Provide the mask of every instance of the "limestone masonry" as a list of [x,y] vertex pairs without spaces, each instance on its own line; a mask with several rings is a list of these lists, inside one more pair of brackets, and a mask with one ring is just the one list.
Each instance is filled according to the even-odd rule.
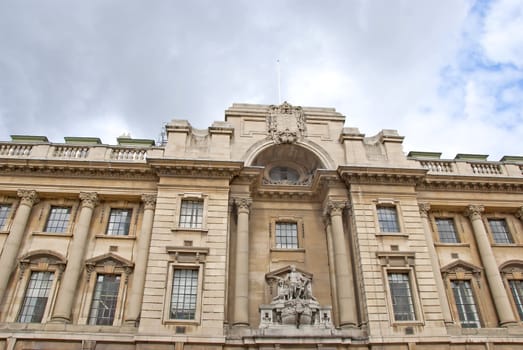
[[440,159],[441,153],[403,152],[402,137],[393,129],[368,137],[356,128],[344,127],[345,117],[331,108],[296,107],[286,103],[276,106],[235,104],[225,111],[225,122],[215,122],[206,130],[194,129],[187,120],[173,120],[165,126],[166,142],[157,146],[153,140],[118,138],[118,145],[104,145],[97,137],[65,137],[65,143],[50,143],[45,136],[12,135],[12,141],[0,143],[0,349],[156,350],[377,349],[410,350],[502,350],[523,349],[523,157],[505,156],[499,161],[487,161],[487,155],[459,154],[452,160]]

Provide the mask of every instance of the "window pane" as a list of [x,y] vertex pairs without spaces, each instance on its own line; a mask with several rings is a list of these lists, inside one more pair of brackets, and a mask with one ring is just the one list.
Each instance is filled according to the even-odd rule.
[[409,277],[407,273],[390,273],[388,276],[394,314],[395,321],[404,321],[415,320],[415,317],[413,303],[410,286]]
[[490,219],[488,220],[491,231],[493,235],[493,239],[495,243],[504,244],[509,244],[514,243],[509,231],[508,232],[508,227],[505,219]]
[[480,328],[479,316],[474,298],[472,292],[470,281],[466,280],[456,280],[451,282],[451,284],[458,313],[462,328]]
[[510,280],[509,283],[510,289],[517,309],[520,320],[523,320],[523,280]]
[[297,225],[297,223],[286,222],[277,222],[276,225],[276,248],[286,248],[293,249],[298,248]]
[[202,228],[203,216],[203,200],[187,200],[182,200],[180,216],[179,225],[180,227],[189,228]]
[[7,204],[0,204],[0,230],[5,226],[11,207],[11,205]]
[[32,272],[26,291],[20,312],[18,318],[18,322],[29,323],[41,323],[47,303],[49,292],[52,284],[54,273],[52,272]]
[[92,301],[89,319],[89,324],[94,325],[112,325],[114,320],[120,284],[120,275],[98,274]]
[[394,207],[378,207],[377,210],[378,218],[381,232],[400,232],[397,215],[396,208]]
[[52,206],[50,211],[44,231],[49,232],[62,233],[67,231],[69,221],[70,217],[71,207],[58,207]]
[[132,210],[130,209],[111,209],[110,214],[106,235],[116,235],[125,236],[129,234],[129,230],[131,218]]
[[457,236],[457,233],[455,227],[453,218],[437,218],[436,221],[439,237],[440,242],[445,243],[458,243],[460,242]]
[[198,270],[194,269],[175,269],[174,274],[171,299],[170,316],[171,319],[176,319],[195,320],[196,308],[198,285]]

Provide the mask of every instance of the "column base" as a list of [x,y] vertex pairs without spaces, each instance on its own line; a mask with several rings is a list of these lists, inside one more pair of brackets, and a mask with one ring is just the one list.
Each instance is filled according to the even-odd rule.
[[128,319],[130,320],[125,320],[124,323],[125,326],[135,327],[139,327],[138,326],[139,321],[138,320]]
[[351,323],[341,323],[339,327],[342,329],[359,329],[358,325],[354,323],[350,322]]
[[512,327],[519,326],[519,323],[517,321],[513,320],[510,321],[500,322],[499,326],[504,328],[508,328]]
[[245,322],[236,322],[231,325],[234,327],[248,327],[250,326],[249,323]]

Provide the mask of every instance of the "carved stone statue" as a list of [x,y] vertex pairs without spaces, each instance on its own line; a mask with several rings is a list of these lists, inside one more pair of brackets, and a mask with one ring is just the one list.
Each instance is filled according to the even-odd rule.
[[261,321],[260,328],[282,325],[292,325],[298,328],[304,325],[327,328],[331,326],[330,319],[330,308],[322,308],[315,298],[312,294],[312,275],[308,274],[303,271],[298,271],[293,264],[287,267],[266,275],[266,280],[272,288],[276,287],[276,292],[272,300],[270,305],[263,305],[260,307],[261,315]]

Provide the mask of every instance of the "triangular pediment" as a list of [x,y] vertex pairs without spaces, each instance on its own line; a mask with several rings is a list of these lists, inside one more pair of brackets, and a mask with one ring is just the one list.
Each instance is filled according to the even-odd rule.
[[112,265],[120,267],[133,267],[133,263],[130,261],[113,253],[107,253],[102,255],[88,259],[85,264],[89,266],[97,266]]
[[474,273],[480,273],[482,270],[482,268],[462,260],[458,260],[456,261],[451,263],[441,268],[441,272],[444,273],[467,272]]

